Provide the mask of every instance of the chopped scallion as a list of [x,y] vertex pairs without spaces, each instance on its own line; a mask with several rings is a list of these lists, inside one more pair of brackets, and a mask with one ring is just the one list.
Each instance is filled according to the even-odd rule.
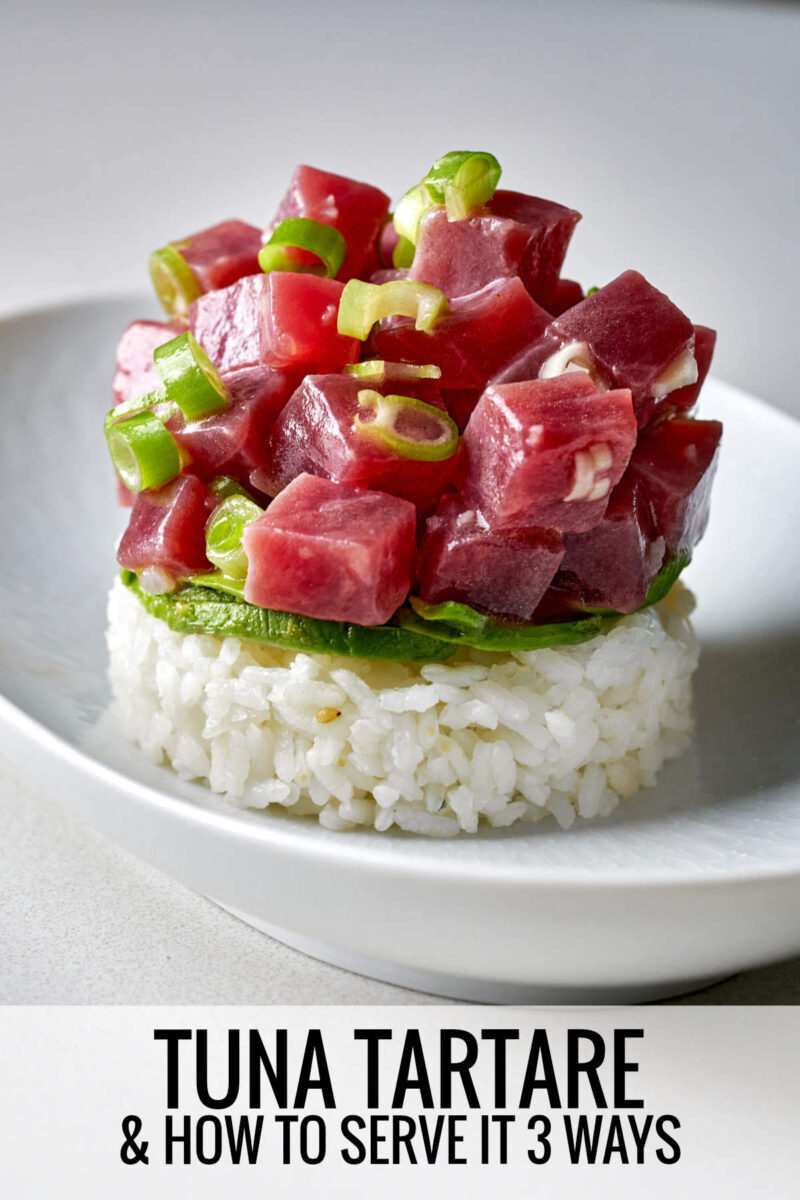
[[423,181],[432,200],[436,203],[444,203],[450,220],[464,220],[476,209],[486,205],[494,195],[501,173],[501,167],[494,155],[486,152],[461,151],[448,153],[435,162]]
[[393,223],[400,240],[398,248],[402,262],[393,255],[393,262],[396,267],[410,266],[409,249],[399,250],[406,243],[410,250],[410,255],[413,259],[413,250],[418,240],[420,223],[425,213],[435,202],[426,186],[421,183],[408,190],[397,204],[393,216]]
[[392,253],[392,264],[395,269],[409,269],[413,263],[415,252],[415,245],[405,237],[399,236],[397,244]]
[[178,446],[160,419],[150,411],[141,411],[107,426],[106,435],[110,454],[118,476],[130,491],[137,492],[152,488],[157,488],[179,475],[181,468],[181,462]]
[[399,315],[415,318],[416,329],[429,332],[448,311],[447,299],[441,290],[429,284],[407,280],[392,281],[378,285],[354,279],[345,284],[340,300],[337,326],[339,334],[365,340],[376,322],[388,316]]
[[245,528],[263,514],[264,509],[242,494],[231,494],[224,499],[214,511],[206,529],[206,553],[208,558],[226,577],[242,580],[247,574],[248,562],[242,544],[242,535]]
[[433,364],[418,365],[414,364],[389,362],[379,359],[372,359],[344,366],[344,372],[365,380],[375,383],[383,383],[388,379],[392,381],[406,380],[437,379],[441,378],[441,368]]
[[150,275],[157,295],[163,306],[170,317],[183,319],[187,315],[190,304],[203,293],[189,265],[179,251],[187,244],[177,241],[153,252],[150,257],[149,264]]
[[[347,254],[347,244],[341,233],[333,227],[305,217],[295,217],[280,221],[259,253],[258,260],[263,272],[270,272],[275,270],[314,274],[335,278]],[[312,264],[301,263],[286,250],[291,248],[306,251],[314,255],[320,262]]]
[[154,362],[165,387],[167,400],[177,404],[187,421],[200,420],[228,407],[230,402],[229,392],[217,369],[191,333],[187,331],[154,350]]
[[381,442],[385,448],[404,458],[427,461],[442,461],[452,456],[458,447],[458,427],[446,413],[415,398],[397,395],[385,395],[370,389],[365,389],[358,392],[359,409],[354,418],[353,427],[355,431]]

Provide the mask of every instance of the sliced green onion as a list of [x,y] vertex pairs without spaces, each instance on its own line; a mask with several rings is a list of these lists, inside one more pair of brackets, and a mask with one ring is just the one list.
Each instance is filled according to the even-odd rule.
[[[429,189],[421,182],[405,193],[396,206],[393,216],[394,228],[401,240],[400,247],[405,241],[411,249],[411,257],[418,239],[420,223],[427,210],[435,205]],[[409,266],[411,262],[399,262],[392,258],[396,267]],[[400,251],[401,256],[405,253]]]
[[189,244],[185,242],[175,242],[155,251],[150,255],[149,266],[151,278],[157,295],[169,316],[173,318],[186,318],[190,304],[203,293],[189,265],[179,251]]
[[599,292],[600,288],[597,286],[593,286],[588,288],[585,295],[585,299]]
[[124,418],[106,428],[106,436],[111,457],[118,476],[130,491],[137,492],[152,488],[158,488],[180,474],[181,464],[178,446],[160,419],[153,412],[143,411]]
[[230,402],[229,392],[217,369],[191,333],[187,331],[155,349],[154,360],[156,368],[165,386],[167,400],[177,404],[187,421],[199,420],[227,408]]
[[106,414],[104,426],[106,433],[112,425],[133,414],[153,409],[159,405],[167,403],[166,391],[160,390],[130,399],[110,409]]
[[436,160],[422,182],[435,203],[445,203],[449,220],[461,220],[469,216],[474,210],[487,204],[493,196],[501,175],[501,167],[494,155],[486,152],[451,152]]
[[442,461],[452,456],[458,447],[458,427],[446,413],[415,398],[397,395],[383,395],[376,391],[365,389],[358,392],[359,409],[354,418],[353,427],[357,432],[381,442],[383,446],[399,456],[409,459],[429,461]]
[[[347,254],[347,244],[341,233],[333,227],[305,217],[296,217],[281,221],[259,253],[258,260],[263,272],[270,272],[276,270],[321,275],[332,278],[336,276]],[[301,249],[315,255],[320,263],[310,264],[299,263],[297,258],[286,252],[287,248]]]
[[416,329],[429,332],[448,311],[447,299],[441,290],[431,285],[409,280],[392,281],[378,285],[354,279],[345,284],[340,300],[337,326],[339,334],[365,340],[375,322],[392,315],[400,315],[415,318]]
[[224,499],[214,511],[206,530],[206,553],[208,558],[225,576],[235,579],[243,578],[247,575],[248,563],[242,544],[242,535],[245,528],[263,514],[263,509],[244,495],[233,494]]
[[218,499],[222,500],[234,495],[241,495],[250,500],[250,495],[240,482],[232,477],[222,475],[210,480],[208,484],[210,490]]
[[343,372],[374,383],[384,383],[388,379],[392,381],[406,380],[437,379],[441,378],[441,368],[433,364],[418,365],[416,364],[389,362],[378,359],[374,359],[346,365]]
[[399,236],[398,241],[392,253],[392,264],[395,269],[408,269],[412,265],[415,253],[415,244],[403,236]]

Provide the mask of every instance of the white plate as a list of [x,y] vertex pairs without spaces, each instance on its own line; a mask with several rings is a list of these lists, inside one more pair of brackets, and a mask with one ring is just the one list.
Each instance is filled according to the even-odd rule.
[[676,993],[729,973],[800,952],[800,493],[800,424],[715,380],[706,385],[702,411],[726,422],[710,530],[686,576],[700,598],[696,622],[704,644],[696,689],[697,733],[694,750],[662,772],[659,783],[609,819],[561,831],[552,824],[483,833],[446,843],[370,832],[334,834],[309,821],[233,810],[199,786],[183,784],[124,742],[103,714],[109,700],[105,675],[104,602],[115,571],[114,544],[121,525],[102,436],[116,339],[142,305],[115,299],[31,313],[0,323],[3,394],[0,475],[4,481],[0,555],[0,743],[125,846],[270,934],[322,958],[387,980],[470,1000],[572,1002],[633,1000]]

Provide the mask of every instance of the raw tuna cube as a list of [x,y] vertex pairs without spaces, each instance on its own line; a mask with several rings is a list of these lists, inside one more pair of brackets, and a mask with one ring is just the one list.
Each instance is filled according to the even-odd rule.
[[122,566],[137,570],[150,566],[160,568],[175,579],[212,569],[205,553],[205,528],[208,517],[217,500],[202,481],[194,475],[183,475],[159,490],[139,493],[136,498],[128,525],[119,545],[117,559]]
[[415,539],[416,511],[410,502],[378,492],[362,490],[311,475],[300,475],[270,505],[265,514],[246,528],[242,542],[249,562],[245,591],[245,599],[262,607],[283,610],[314,618],[346,621],[364,625],[383,625],[404,600],[409,590],[416,553]]
[[629,391],[600,392],[584,372],[575,372],[550,380],[537,380],[488,387],[470,418],[464,437],[468,455],[467,479],[463,491],[468,504],[481,510],[494,530],[544,526],[564,531],[588,530],[601,521],[611,489],[623,475],[636,441],[636,424]]
[[430,332],[416,331],[413,320],[402,318],[392,319],[373,334],[373,343],[378,356],[388,360],[436,364],[442,369],[441,388],[482,388],[529,345],[538,339],[552,318],[530,296],[519,279],[513,278],[493,282],[476,293],[453,300],[448,314]]
[[300,381],[300,376],[259,366],[245,368],[222,375],[231,395],[230,407],[203,420],[186,423],[179,412],[170,418],[168,426],[191,464],[185,469],[206,479],[218,474],[232,476],[247,486],[254,471],[269,464],[269,437],[273,424]]
[[259,303],[268,277],[262,273],[244,277],[228,287],[200,297],[190,305],[188,316],[189,328],[218,369],[223,372],[258,364],[260,351],[259,328]]
[[554,317],[560,315],[584,299],[583,289],[577,281],[566,279],[560,279],[556,284],[548,300],[547,309]]
[[684,413],[693,408],[699,396],[700,391],[710,368],[717,336],[715,331],[709,328],[695,325],[694,330],[695,343],[694,348],[694,353],[697,364],[698,377],[696,382],[671,392],[662,403],[670,406],[677,411]]
[[454,600],[495,613],[527,619],[531,617],[557,570],[564,553],[563,543],[559,534],[551,530],[537,529],[501,534],[492,531],[481,513],[465,507],[458,497],[446,497],[441,503],[436,515],[428,520],[422,546],[419,573],[420,596],[431,603]]
[[554,203],[516,193],[499,191],[486,210],[464,220],[450,221],[444,208],[434,207],[423,218],[409,278],[434,284],[452,298],[477,291],[498,278],[519,276],[532,297],[543,304],[549,299],[555,286],[567,246],[579,214]]
[[556,318],[547,332],[557,338],[561,349],[570,343],[587,349],[597,374],[610,387],[631,389],[640,428],[649,422],[657,400],[665,394],[669,386],[663,381],[680,358],[694,349],[694,329],[687,317],[662,293],[637,272],[627,271],[594,294]]
[[[361,274],[375,248],[377,240],[387,216],[390,202],[387,195],[373,186],[305,165],[299,165],[294,172],[289,189],[281,202],[270,230],[284,219],[301,216],[335,227],[343,235],[348,248],[346,257],[337,276],[339,280],[346,281]],[[316,261],[307,255],[301,255],[306,261]]]
[[446,409],[458,427],[460,433],[464,432],[470,417],[482,394],[482,388],[466,388],[464,389],[445,389],[442,393],[442,398]]
[[559,349],[560,344],[557,338],[549,335],[549,326],[540,338],[524,348],[515,358],[494,375],[490,381],[493,384],[502,384],[537,379],[540,371],[546,360]]
[[191,269],[199,287],[203,293],[229,286],[242,277],[256,274],[259,270],[258,256],[262,243],[262,230],[236,219],[226,221],[197,233],[174,244]]
[[[257,472],[253,478],[254,485],[275,496],[302,473],[322,476],[355,487],[374,489],[411,500],[421,512],[432,512],[442,491],[454,479],[459,457],[457,453],[441,461],[419,461],[400,456],[378,441],[353,426],[359,409],[358,392],[372,385],[348,375],[327,374],[306,377],[276,421],[270,442],[271,462],[267,470]],[[430,381],[407,381],[395,387],[384,384],[380,389],[381,393],[415,396],[429,403],[435,398]]]
[[649,504],[654,535],[664,537],[669,554],[692,549],[703,535],[708,521],[711,487],[716,469],[718,451],[722,430],[720,422],[676,417],[655,426],[641,434],[631,461],[630,470],[641,482]]
[[279,369],[296,369],[302,366],[307,372],[314,365],[335,370],[358,359],[362,344],[357,339],[340,335],[337,330],[338,307],[344,285],[338,281],[307,274],[275,271],[266,276],[260,306],[260,356],[263,363]]
[[551,201],[508,190],[498,189],[488,207],[495,216],[510,219],[524,226],[530,231],[531,237],[520,271],[521,277],[532,296],[546,307],[556,285],[571,237],[582,214]]
[[139,320],[131,323],[124,332],[117,348],[115,372],[112,385],[114,405],[136,398],[161,387],[161,381],[153,361],[154,350],[177,335],[185,329],[185,325],[179,322],[162,322]]
[[635,611],[644,601],[651,583],[663,563],[665,549],[664,538],[653,536],[648,502],[640,481],[629,471],[613,492],[603,519],[589,532],[564,534],[565,553],[554,586],[585,607],[606,608],[625,613]]

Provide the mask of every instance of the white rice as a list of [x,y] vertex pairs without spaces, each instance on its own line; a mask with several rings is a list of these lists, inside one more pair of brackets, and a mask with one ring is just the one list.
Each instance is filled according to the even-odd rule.
[[461,649],[450,661],[428,665],[385,663],[291,652],[229,638],[178,634],[148,612],[118,579],[110,593],[108,639],[111,683],[126,733],[157,763],[166,761],[185,779],[203,780],[238,807],[261,808],[277,804],[299,815],[314,814],[327,829],[340,830],[363,826],[441,836],[477,831],[481,819],[496,827],[552,815],[564,829],[576,820],[605,815],[642,786],[651,786],[663,761],[680,753],[691,739],[691,679],[699,652],[690,622],[691,594],[680,585],[656,608],[620,619],[599,637],[578,646],[494,655]]

